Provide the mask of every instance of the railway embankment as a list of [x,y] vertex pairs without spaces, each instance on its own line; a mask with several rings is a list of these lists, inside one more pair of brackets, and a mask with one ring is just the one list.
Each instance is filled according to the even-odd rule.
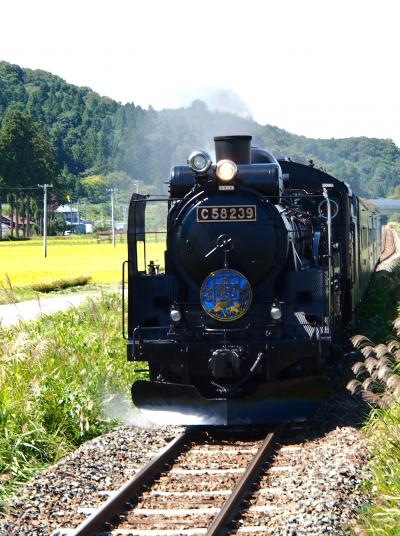
[[[358,511],[365,499],[361,487],[363,482],[366,451],[360,428],[367,406],[362,400],[351,396],[344,386],[346,373],[340,370],[333,373],[336,393],[324,409],[307,422],[294,424],[285,431],[271,464],[260,473],[245,503],[241,506],[234,522],[230,528],[230,534],[242,533],[241,527],[252,527],[252,532],[260,534],[307,534],[311,535],[334,534],[356,523]],[[0,531],[12,535],[48,535],[58,528],[76,526],[146,463],[150,457],[179,431],[175,428],[150,428],[142,426],[126,426],[87,442],[59,462],[39,474],[22,488],[9,507],[0,526]],[[217,493],[228,489],[229,471],[228,463],[237,464],[239,460],[222,452],[212,457],[212,470],[206,470],[211,457],[200,453],[188,461],[178,460],[176,468],[182,467],[194,471],[188,477],[185,489],[196,495],[164,497],[164,504],[181,511],[190,504],[190,510],[202,509],[210,499],[195,494],[210,488],[215,491],[214,504],[222,498]],[[152,529],[152,514],[142,510],[155,508],[157,496],[153,496],[152,502],[137,502],[135,506],[141,509],[140,527],[142,531]],[[164,479],[159,480],[158,491],[184,491]],[[184,525],[175,534],[184,534]],[[185,520],[184,516],[177,519],[180,524]],[[146,533],[132,530],[132,534]],[[130,533],[125,523],[125,534]],[[205,449],[218,449],[215,445]]]
[[[119,341],[119,311],[115,300],[109,296],[100,306],[89,303],[84,306],[2,334],[2,358],[5,374],[1,376],[2,446],[0,487],[7,497],[26,477],[33,476],[11,499],[2,514],[0,533],[6,535],[45,536],[60,528],[76,526],[115,491],[178,433],[178,428],[151,428],[142,423],[118,428],[94,439],[90,438],[106,430],[111,422],[104,419],[98,393],[106,386],[110,393],[132,383],[125,365],[125,354]],[[347,529],[361,531],[360,524],[373,534],[393,534],[399,518],[396,501],[400,494],[398,487],[399,416],[397,404],[376,404],[371,398],[353,396],[345,389],[350,367],[361,361],[359,353],[352,352],[344,362],[344,366],[331,371],[336,394],[323,409],[309,421],[289,427],[284,434],[271,464],[261,472],[230,528],[230,534],[242,533],[246,527],[259,534],[292,535],[339,534]],[[362,332],[370,336],[372,351],[379,351],[377,344],[391,334],[400,290],[400,272],[391,255],[392,268],[380,277],[375,278],[360,314]],[[201,482],[191,475],[189,489],[193,494],[189,499],[191,510],[198,508],[208,499],[198,495],[211,481],[218,505],[218,492],[223,491],[217,478],[209,471]],[[397,347],[391,345],[388,349],[391,374],[397,374]],[[225,471],[226,457],[216,455],[213,469]],[[205,469],[205,458],[191,460],[190,470]],[[152,516],[148,512],[141,517],[142,532],[150,528]],[[175,496],[169,501],[179,510],[181,497]],[[50,465],[48,469],[37,472],[39,465]],[[175,492],[174,485],[160,491]],[[366,425],[365,418],[370,410],[374,406]],[[91,361],[95,354],[100,360]],[[141,507],[152,505],[142,502]],[[387,383],[389,376],[381,378]]]
[[400,490],[400,342],[400,239],[395,227],[392,227],[393,244],[392,253],[380,264],[359,312],[360,324],[358,330],[360,334],[352,338],[355,351],[355,362],[352,368],[354,376],[348,386],[349,390],[367,403],[370,409],[363,431],[368,459],[366,478],[366,489],[370,496],[370,500],[360,512],[361,525],[369,534],[390,535],[399,534],[400,518],[400,508],[399,504]]
[[[337,534],[342,528],[356,524],[357,512],[365,500],[361,488],[364,479],[365,451],[363,438],[359,428],[365,408],[364,403],[352,397],[342,388],[322,411],[307,423],[299,423],[286,432],[269,471],[263,471],[256,483],[246,505],[241,507],[236,522],[231,529],[231,534],[236,534],[242,526],[258,527],[259,534]],[[147,462],[149,454],[157,451],[176,433],[176,429],[148,428],[141,426],[126,426],[87,442],[56,464],[40,473],[19,490],[4,514],[0,527],[0,533],[15,535],[48,535],[59,527],[72,527],[77,525]],[[201,480],[193,475],[188,481],[190,491],[198,492],[212,479],[216,491],[224,490],[219,479],[206,471]],[[151,514],[142,515],[142,528],[152,528]],[[195,501],[189,496],[192,508],[196,509],[204,498],[198,497]],[[227,469],[218,455],[213,468]],[[175,497],[172,501],[175,508],[180,508],[182,497]],[[192,464],[191,469],[204,469],[205,463],[197,459],[198,467]],[[174,485],[168,491],[176,491]],[[343,379],[337,382],[343,386]]]

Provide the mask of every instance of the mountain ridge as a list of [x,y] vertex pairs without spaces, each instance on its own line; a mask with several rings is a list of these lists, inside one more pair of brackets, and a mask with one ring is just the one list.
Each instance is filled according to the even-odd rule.
[[196,100],[188,107],[156,111],[151,107],[144,109],[132,102],[123,104],[99,93],[86,86],[78,86],[65,82],[62,78],[41,69],[30,69],[0,61],[0,122],[10,107],[15,107],[29,113],[35,121],[41,124],[55,149],[59,165],[78,177],[98,173],[108,173],[116,170],[123,171],[139,180],[158,187],[168,178],[170,166],[184,162],[193,149],[202,148],[212,150],[212,136],[224,133],[246,133],[252,135],[254,143],[264,147],[281,157],[289,156],[293,159],[305,163],[311,159],[319,166],[350,184],[355,193],[370,197],[399,196],[400,150],[392,140],[366,137],[334,138],[313,138],[291,133],[276,126],[260,124],[250,118],[244,118],[228,112],[210,111],[203,101]]

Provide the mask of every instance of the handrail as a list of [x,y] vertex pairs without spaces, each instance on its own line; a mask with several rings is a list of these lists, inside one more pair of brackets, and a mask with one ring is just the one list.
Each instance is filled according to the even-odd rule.
[[125,332],[125,265],[129,264],[129,260],[125,260],[122,264],[122,335],[123,339],[128,340],[128,338]]

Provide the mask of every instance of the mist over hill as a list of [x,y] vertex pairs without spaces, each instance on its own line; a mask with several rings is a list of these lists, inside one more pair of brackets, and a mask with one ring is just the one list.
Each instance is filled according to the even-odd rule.
[[121,171],[162,191],[172,165],[185,163],[190,152],[197,148],[212,151],[213,135],[240,133],[253,134],[253,144],[265,147],[279,156],[289,156],[294,160],[304,162],[313,159],[316,164],[339,178],[348,182],[356,193],[370,197],[399,196],[400,149],[390,140],[361,137],[340,139],[313,139],[292,134],[275,126],[261,125],[250,118],[216,110],[211,111],[201,100],[194,101],[190,107],[157,111],[151,108],[146,110],[131,103],[123,105],[109,98],[100,96],[90,88],[75,86],[48,72],[23,68],[4,62],[0,62],[0,123],[7,109],[15,107],[30,114],[35,121],[41,124],[55,149],[59,165],[77,177]]

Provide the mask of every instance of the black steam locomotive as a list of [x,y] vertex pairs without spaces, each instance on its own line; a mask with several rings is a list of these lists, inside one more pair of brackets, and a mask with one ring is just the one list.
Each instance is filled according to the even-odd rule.
[[[341,335],[366,287],[380,255],[380,216],[353,193],[347,184],[314,167],[276,158],[265,150],[251,146],[251,136],[221,136],[215,138],[216,165],[203,150],[191,153],[187,166],[172,167],[168,199],[162,200],[134,194],[130,203],[128,229],[128,360],[148,362],[150,381],[136,381],[132,387],[132,402],[155,421],[167,423],[222,425],[256,424],[301,418],[311,413],[330,393],[329,383],[323,372],[324,362]],[[154,245],[146,228],[146,215],[153,203],[166,205],[166,244],[163,262],[147,258]]]

